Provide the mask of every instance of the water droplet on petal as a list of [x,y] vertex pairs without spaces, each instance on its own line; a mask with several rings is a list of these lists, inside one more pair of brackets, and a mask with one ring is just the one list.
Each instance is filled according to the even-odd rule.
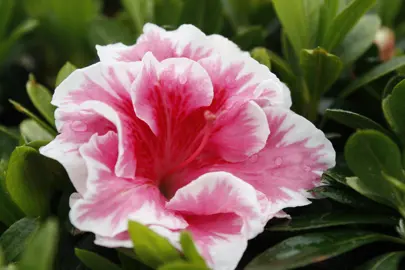
[[73,121],[73,123],[71,125],[72,130],[76,131],[77,132],[82,132],[87,131],[87,126],[84,122],[80,121]]
[[281,166],[283,162],[283,159],[281,157],[277,157],[274,162],[276,166]]
[[309,172],[311,169],[309,166],[305,165],[303,168],[305,172]]

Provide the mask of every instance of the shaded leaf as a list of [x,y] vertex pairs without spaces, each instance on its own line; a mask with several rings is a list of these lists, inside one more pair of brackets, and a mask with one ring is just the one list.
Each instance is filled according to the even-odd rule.
[[153,21],[153,1],[147,0],[122,0],[121,2],[123,6],[130,16],[131,19],[135,30],[138,35],[142,33],[142,29],[144,24],[149,21]]
[[26,245],[30,242],[30,238],[37,230],[39,226],[39,223],[37,219],[29,218],[23,218],[11,225],[0,237],[0,247],[2,247],[5,260],[6,263],[10,263],[16,260],[19,255],[25,250]]
[[184,3],[183,9],[180,18],[180,24],[189,23],[194,25],[200,29],[207,34],[218,33],[222,27],[223,21],[221,0],[206,0],[202,1],[186,0]]
[[405,66],[405,55],[400,57],[396,57],[389,61],[379,65],[357,79],[351,83],[338,95],[342,98],[344,98],[373,81],[381,77],[402,67]]
[[51,104],[52,96],[51,92],[46,88],[42,85],[36,82],[35,77],[31,74],[28,81],[26,85],[27,93],[35,107],[42,115],[52,126],[55,126],[55,121],[54,114],[56,107]]
[[394,270],[398,269],[399,265],[401,261],[405,255],[405,252],[391,252],[393,253],[389,253],[381,255],[367,262],[363,265],[355,269],[358,270]]
[[[180,17],[183,7],[183,1],[179,0],[155,0],[155,23],[158,25],[169,25],[176,26],[182,23],[179,21]],[[206,1],[201,1],[204,2]]]
[[115,19],[110,19],[102,17],[92,22],[90,26],[89,37],[91,43],[95,45],[104,45],[116,43],[120,42],[126,44],[132,43],[135,39],[130,30],[127,26],[123,24],[119,21]]
[[295,231],[310,230],[314,229],[330,227],[343,226],[353,224],[361,224],[392,225],[396,225],[399,219],[385,215],[351,213],[331,212],[322,214],[299,216],[280,224],[271,226],[266,230],[273,231]]
[[191,234],[185,231],[180,234],[180,242],[184,255],[188,261],[194,264],[199,265],[206,268],[207,269],[206,263],[202,257],[199,253],[193,241]]
[[244,27],[239,29],[236,34],[233,38],[232,40],[243,50],[248,50],[255,46],[258,46],[263,45],[265,38],[265,30],[260,26],[251,26],[247,27]]
[[339,123],[355,129],[374,129],[379,131],[389,136],[392,136],[391,132],[386,129],[376,122],[362,115],[353,112],[336,109],[327,109],[325,115],[325,117],[331,118]]
[[275,270],[290,269],[305,266],[317,262],[323,261],[354,249],[367,244],[379,241],[384,241],[400,243],[404,244],[405,242],[397,238],[368,232],[344,230],[346,231],[334,231],[318,233],[311,233],[293,237],[283,241],[264,252],[250,262],[245,270],[265,270],[270,269]]
[[113,270],[121,270],[121,268],[107,259],[101,256],[96,253],[89,251],[76,248],[75,251],[76,256],[78,257],[85,266],[92,270],[106,270],[104,269]]
[[31,242],[30,242],[22,256],[22,258],[19,264],[19,268],[26,270],[53,270],[53,264],[57,249],[58,237],[59,239],[58,230],[58,223],[54,220],[49,220],[45,222],[34,236]]
[[401,5],[404,3],[400,0],[392,0],[388,1],[384,0],[377,0],[376,9],[378,14],[381,19],[384,26],[392,27],[394,23],[395,19],[400,11],[401,11]]
[[3,0],[1,1],[0,2],[0,40],[3,40],[6,33],[6,31],[13,14],[13,10],[16,2],[14,1],[16,0]]
[[49,141],[55,138],[54,137],[54,136],[50,134],[38,124],[35,120],[31,119],[24,119],[20,124],[20,130],[21,134],[27,142],[28,141],[45,140]]
[[271,59],[269,54],[266,48],[262,47],[257,47],[252,50],[250,54],[252,55],[250,56],[259,62],[259,63],[264,65],[271,69]]
[[399,138],[401,138],[404,143],[405,141],[405,108],[403,105],[405,98],[405,80],[403,80],[395,86],[391,93],[386,96],[382,102],[382,106],[385,118]]
[[176,248],[171,245],[169,241],[156,233],[147,227],[139,223],[130,220],[128,230],[132,241],[134,245],[135,252],[141,261],[152,268],[156,268],[166,263],[181,259],[180,253],[178,252]]

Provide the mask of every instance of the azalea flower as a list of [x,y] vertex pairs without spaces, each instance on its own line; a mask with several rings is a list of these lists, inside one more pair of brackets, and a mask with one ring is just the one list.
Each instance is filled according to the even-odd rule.
[[291,102],[289,89],[266,67],[260,64],[230,41],[218,35],[207,36],[191,25],[183,25],[174,31],[167,31],[148,23],[144,28],[144,33],[132,47],[119,44],[97,47],[101,61],[93,65],[73,72],[55,91],[52,102],[57,108],[55,115],[57,128],[60,134],[50,143],[41,149],[42,154],[57,160],[65,167],[77,192],[72,195],[70,217],[72,224],[81,230],[95,233],[97,244],[108,247],[131,247],[127,225],[129,220],[141,222],[168,239],[178,248],[179,234],[182,230],[190,231],[199,250],[212,268],[224,270],[235,269],[247,246],[247,241],[262,232],[266,223],[273,217],[287,216],[281,209],[309,204],[307,190],[319,185],[321,172],[335,165],[335,153],[331,144],[313,124],[290,110]]

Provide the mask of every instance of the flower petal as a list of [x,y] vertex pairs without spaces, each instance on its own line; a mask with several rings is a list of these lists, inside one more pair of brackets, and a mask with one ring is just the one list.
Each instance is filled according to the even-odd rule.
[[161,194],[158,188],[150,183],[147,179],[126,179],[115,176],[114,171],[114,166],[117,159],[118,151],[118,138],[115,132],[110,132],[103,136],[94,135],[88,143],[80,148],[81,153],[86,162],[88,170],[88,174],[87,191],[82,198],[73,204],[70,214],[70,219],[73,225],[81,230],[94,232],[98,235],[108,237],[113,237],[127,230],[128,219],[140,221],[145,224],[155,224],[164,226],[171,229],[183,229],[187,224],[183,219],[164,209],[166,200]]
[[215,131],[210,139],[210,147],[224,159],[230,162],[235,162],[242,161],[261,150],[265,146],[267,138],[270,133],[265,113],[255,102],[251,101],[246,103],[241,106],[235,106],[226,111],[226,113],[220,114],[215,121]]
[[213,96],[212,84],[208,75],[202,67],[197,63],[191,60],[183,58],[167,59],[160,63],[149,53],[144,56],[142,70],[132,88],[134,107],[137,116],[148,124],[152,131],[157,135],[167,129],[170,130],[174,124],[182,121],[192,112],[198,108],[207,106],[211,104]]

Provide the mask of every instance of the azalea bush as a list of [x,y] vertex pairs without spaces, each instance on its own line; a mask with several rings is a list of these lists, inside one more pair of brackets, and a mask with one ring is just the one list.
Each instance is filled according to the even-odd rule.
[[405,255],[405,54],[405,3],[401,0],[135,0],[108,1],[93,0],[0,0],[0,240],[0,269],[42,270],[65,269],[117,270],[150,269],[170,270],[197,269],[229,270],[234,269],[405,269]]

